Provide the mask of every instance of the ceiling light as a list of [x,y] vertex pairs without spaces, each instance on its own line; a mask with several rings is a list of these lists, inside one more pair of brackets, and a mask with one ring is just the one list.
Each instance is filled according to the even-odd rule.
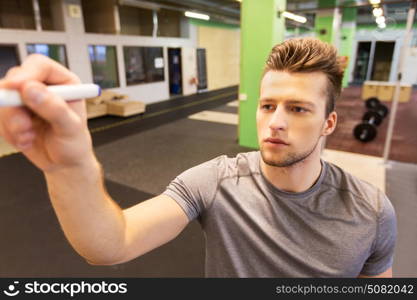
[[205,20],[209,20],[210,18],[210,16],[205,14],[196,13],[194,12],[186,11],[185,14],[185,16],[192,18],[200,19]]
[[292,13],[285,11],[282,13],[282,17],[283,16],[286,18],[293,20],[297,22],[304,23],[306,23],[307,19],[305,17],[298,15],[296,15]]
[[383,16],[379,16],[381,17],[377,17],[375,21],[376,21],[377,24],[385,23],[385,17]]
[[374,7],[373,12],[374,17],[379,17],[383,15],[383,9],[381,8],[375,8]]
[[379,0],[369,0],[370,4],[377,5],[375,4],[380,4],[381,1]]

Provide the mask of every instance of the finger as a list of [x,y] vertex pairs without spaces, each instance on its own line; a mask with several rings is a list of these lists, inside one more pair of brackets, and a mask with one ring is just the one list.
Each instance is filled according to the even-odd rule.
[[1,124],[0,127],[0,134],[8,144],[13,145],[15,145],[15,142],[12,136],[7,130],[8,129],[4,128]]
[[20,71],[21,67],[19,66],[15,66],[13,67],[12,67],[9,69],[8,70],[6,73],[5,77],[9,77],[14,75],[12,74],[15,74]]
[[0,109],[0,118],[3,128],[7,128],[8,132],[12,134],[12,135],[16,135],[32,129],[32,123],[31,116],[29,112],[26,108],[22,107],[6,107]]
[[20,67],[14,68],[5,77],[5,83],[7,88],[17,88],[21,86],[24,81],[34,80],[50,84],[75,84],[80,83],[80,79],[73,73],[57,62],[43,55],[37,54],[33,54],[28,56]]
[[83,123],[82,123],[80,118],[63,99],[47,90],[45,85],[36,81],[30,81],[23,84],[22,89],[23,102],[37,115],[49,123],[57,134],[67,136],[72,135],[80,130]]
[[36,133],[32,130],[28,130],[20,133],[18,134],[11,134],[8,129],[3,127],[4,126],[0,126],[0,131],[1,135],[7,143],[13,146],[19,150],[24,150],[29,149],[32,145],[36,137]]
[[6,72],[5,76],[0,79],[0,88],[7,88],[6,86],[8,82],[7,83],[6,77],[10,77],[15,76],[12,74],[15,74],[20,71],[20,66],[14,66],[16,67],[12,67]]
[[7,79],[6,81],[3,77],[1,80],[0,78],[0,88],[6,88],[7,83]]
[[8,85],[10,85],[10,84],[6,78],[8,76],[10,77],[14,75],[12,74],[15,74],[20,71],[20,66],[10,68],[6,73],[5,76],[0,79],[0,88],[9,88]]
[[1,135],[5,138],[8,143],[13,145],[17,147],[19,142],[23,141],[27,142],[29,134],[27,133],[33,131],[33,125],[31,113],[27,109],[23,107],[10,107],[6,108],[0,108],[0,121]]
[[24,151],[28,149],[32,146],[34,142],[36,137],[36,133],[33,131],[28,131],[24,133],[19,135],[17,138],[16,143],[15,145],[17,149]]

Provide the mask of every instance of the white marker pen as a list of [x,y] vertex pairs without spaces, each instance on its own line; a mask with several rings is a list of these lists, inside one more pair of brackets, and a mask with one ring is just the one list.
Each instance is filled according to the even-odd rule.
[[[100,87],[95,84],[78,84],[74,85],[53,85],[47,86],[48,91],[52,92],[67,101],[79,99],[96,97],[100,95],[101,91]],[[15,90],[5,89],[0,89],[0,107],[11,106],[19,106],[23,105],[19,92]]]

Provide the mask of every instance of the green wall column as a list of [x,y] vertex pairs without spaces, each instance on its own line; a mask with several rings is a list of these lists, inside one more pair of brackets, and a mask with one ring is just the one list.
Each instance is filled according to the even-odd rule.
[[[333,43],[333,28],[334,16],[335,12],[334,8],[332,8],[336,6],[336,0],[318,0],[318,8],[315,19],[315,29],[316,37],[322,41],[329,43]],[[324,9],[328,7],[330,9]]]
[[274,45],[284,40],[285,24],[284,17],[278,15],[278,11],[284,11],[286,6],[286,0],[243,0],[241,6],[241,52],[239,98],[239,125],[238,129],[239,145],[252,148],[258,148],[256,121],[256,116],[257,104],[259,96],[259,87],[263,69],[268,55]]
[[[356,26],[357,8],[354,7],[350,8],[344,8],[343,10],[342,27],[341,32],[340,51],[340,55],[344,56],[348,56],[349,60],[347,68],[345,69],[343,81],[343,88],[348,86],[350,74],[352,71],[350,66],[352,65],[350,61],[354,55],[353,51],[355,50],[354,45],[356,30]],[[345,4],[355,3],[355,1],[350,2]]]

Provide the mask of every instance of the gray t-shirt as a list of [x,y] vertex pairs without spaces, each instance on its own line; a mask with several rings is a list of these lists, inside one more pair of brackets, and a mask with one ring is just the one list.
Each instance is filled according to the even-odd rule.
[[171,182],[164,193],[174,199],[183,209],[191,221],[197,217],[205,233],[206,245],[205,272],[207,277],[356,277],[361,274],[370,276],[380,274],[392,266],[394,248],[397,234],[395,212],[388,198],[377,188],[347,173],[333,164],[323,161],[321,175],[314,185],[305,192],[291,193],[280,190],[271,184],[262,173],[260,167],[260,151],[239,154],[233,158],[221,156],[185,171]]

